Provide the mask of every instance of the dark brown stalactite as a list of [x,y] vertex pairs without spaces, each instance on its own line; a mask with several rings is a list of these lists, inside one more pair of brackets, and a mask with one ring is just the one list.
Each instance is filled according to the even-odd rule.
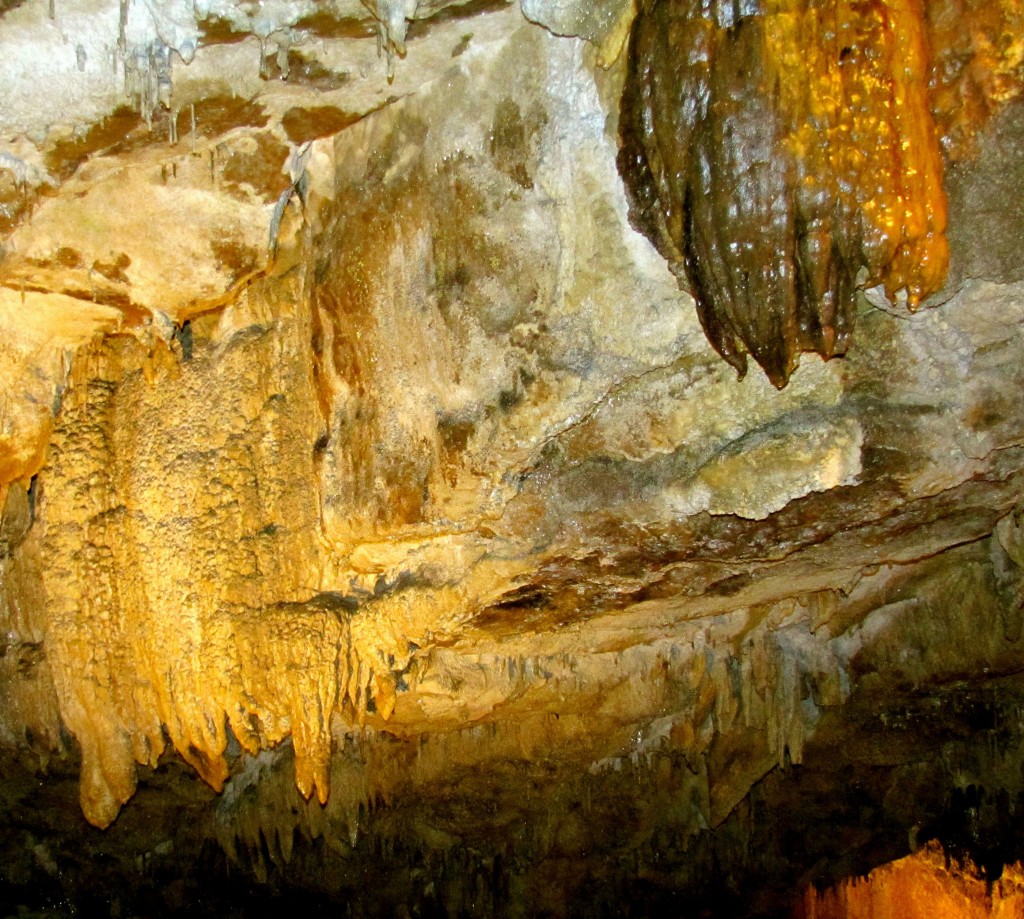
[[947,258],[941,154],[927,99],[928,62],[922,10],[916,0],[852,3],[824,0],[745,4],[683,0],[648,0],[639,11],[631,36],[629,74],[622,104],[620,168],[631,195],[633,218],[692,289],[704,330],[715,349],[743,376],[749,352],[776,386],[784,387],[804,350],[829,358],[846,352],[853,332],[856,285],[884,284],[889,296],[904,289],[911,309],[944,281]]

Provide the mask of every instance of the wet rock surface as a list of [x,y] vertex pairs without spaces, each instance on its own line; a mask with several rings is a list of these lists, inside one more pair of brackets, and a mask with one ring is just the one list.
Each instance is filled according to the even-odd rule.
[[[847,4],[735,5],[652,0],[641,4],[632,28],[627,79],[622,101],[620,169],[630,193],[633,222],[659,249],[695,298],[702,325],[714,349],[743,375],[749,352],[777,387],[785,386],[803,351],[816,352],[827,359],[847,352],[853,331],[857,288],[881,286],[891,302],[899,291],[910,310],[942,288],[947,272],[946,203],[940,142],[951,159],[961,154],[991,114],[996,95],[1004,102],[1020,93],[1020,67],[998,65],[1020,15],[996,5],[958,8],[960,30],[992,36],[993,73],[978,84],[963,59],[962,38],[951,35],[952,10],[944,5],[888,4],[854,7]],[[971,101],[954,112],[951,98],[958,95]]]

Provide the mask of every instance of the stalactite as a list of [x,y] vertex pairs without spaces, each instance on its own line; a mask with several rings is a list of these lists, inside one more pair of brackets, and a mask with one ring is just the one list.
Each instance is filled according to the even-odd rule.
[[[81,805],[88,819],[101,827],[110,823],[135,789],[135,762],[155,765],[167,741],[213,787],[220,790],[229,773],[225,755],[232,733],[252,754],[292,738],[295,750],[295,781],[303,796],[327,800],[332,716],[342,706],[351,668],[365,671],[349,628],[355,602],[336,593],[319,594],[306,585],[299,560],[309,558],[316,508],[302,475],[287,481],[273,474],[283,453],[312,470],[310,421],[286,410],[287,398],[299,398],[308,384],[303,372],[271,358],[282,343],[262,336],[220,353],[215,364],[197,343],[191,361],[173,370],[154,368],[160,386],[145,381],[146,349],[136,342],[100,345],[76,364],[49,459],[43,544],[53,564],[42,579],[49,613],[45,643],[63,719],[82,747]],[[211,366],[235,384],[214,410],[199,409]],[[140,410],[153,420],[143,435],[121,419]],[[184,469],[203,466],[203,488],[194,490]],[[175,474],[168,474],[166,456],[175,455]]]
[[406,37],[408,22],[415,16],[418,0],[363,0],[364,4],[376,20],[378,28],[377,47],[379,57],[382,52],[386,54],[388,83],[394,80],[394,62],[396,55],[403,59],[406,54]]
[[922,12],[915,0],[897,0],[857,5],[828,0],[749,4],[741,10],[731,3],[688,0],[646,0],[636,18],[631,39],[629,77],[622,104],[620,169],[631,193],[633,220],[655,243],[694,293],[701,322],[713,347],[743,375],[749,352],[777,387],[785,386],[803,350],[829,357],[845,353],[853,331],[855,288],[883,284],[890,297],[904,289],[911,309],[944,281],[947,257],[941,157],[926,93],[928,64]]
[[[314,794],[324,804],[329,792],[332,745],[330,721],[346,671],[350,651],[347,624],[343,616],[314,602],[285,604],[262,610],[244,610],[208,621],[201,651],[222,673],[190,673],[188,655],[159,661],[160,646],[126,636],[123,619],[118,631],[121,641],[133,643],[142,661],[152,661],[152,669],[123,661],[98,668],[94,657],[86,666],[68,667],[68,658],[76,659],[83,630],[62,622],[52,644],[59,667],[58,689],[65,719],[83,747],[81,807],[89,820],[99,826],[107,826],[134,791],[134,761],[154,763],[162,750],[161,723],[178,753],[216,790],[221,790],[229,773],[224,757],[230,728],[245,750],[254,755],[291,737],[295,752],[294,782],[305,799]],[[156,688],[156,712],[134,709],[127,693],[143,681]],[[108,637],[107,648],[117,654]]]

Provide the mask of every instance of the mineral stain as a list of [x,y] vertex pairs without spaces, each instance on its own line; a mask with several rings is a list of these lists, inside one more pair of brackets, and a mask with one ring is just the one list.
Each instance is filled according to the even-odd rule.
[[712,346],[743,376],[749,352],[778,388],[785,386],[804,350],[829,358],[844,353],[851,342],[856,287],[883,284],[890,297],[905,289],[910,309],[942,285],[947,267],[946,212],[940,149],[927,98],[928,63],[922,9],[914,0],[844,3],[837,0],[762,0],[739,7],[723,0],[644,0],[632,28],[627,84],[623,95],[619,167],[629,190],[633,223],[652,240],[696,298],[699,318]]
[[285,112],[282,119],[282,125],[290,141],[294,144],[302,144],[322,137],[331,135],[359,121],[363,116],[356,113],[351,113],[332,106],[317,106],[306,108],[294,107]]

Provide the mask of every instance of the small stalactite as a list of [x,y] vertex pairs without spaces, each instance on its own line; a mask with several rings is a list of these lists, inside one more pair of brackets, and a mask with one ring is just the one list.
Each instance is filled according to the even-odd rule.
[[395,57],[404,58],[406,54],[406,35],[409,21],[415,16],[418,0],[362,0],[377,22],[377,43],[378,57],[384,52],[387,62],[387,76],[389,84],[394,78],[394,65]]

